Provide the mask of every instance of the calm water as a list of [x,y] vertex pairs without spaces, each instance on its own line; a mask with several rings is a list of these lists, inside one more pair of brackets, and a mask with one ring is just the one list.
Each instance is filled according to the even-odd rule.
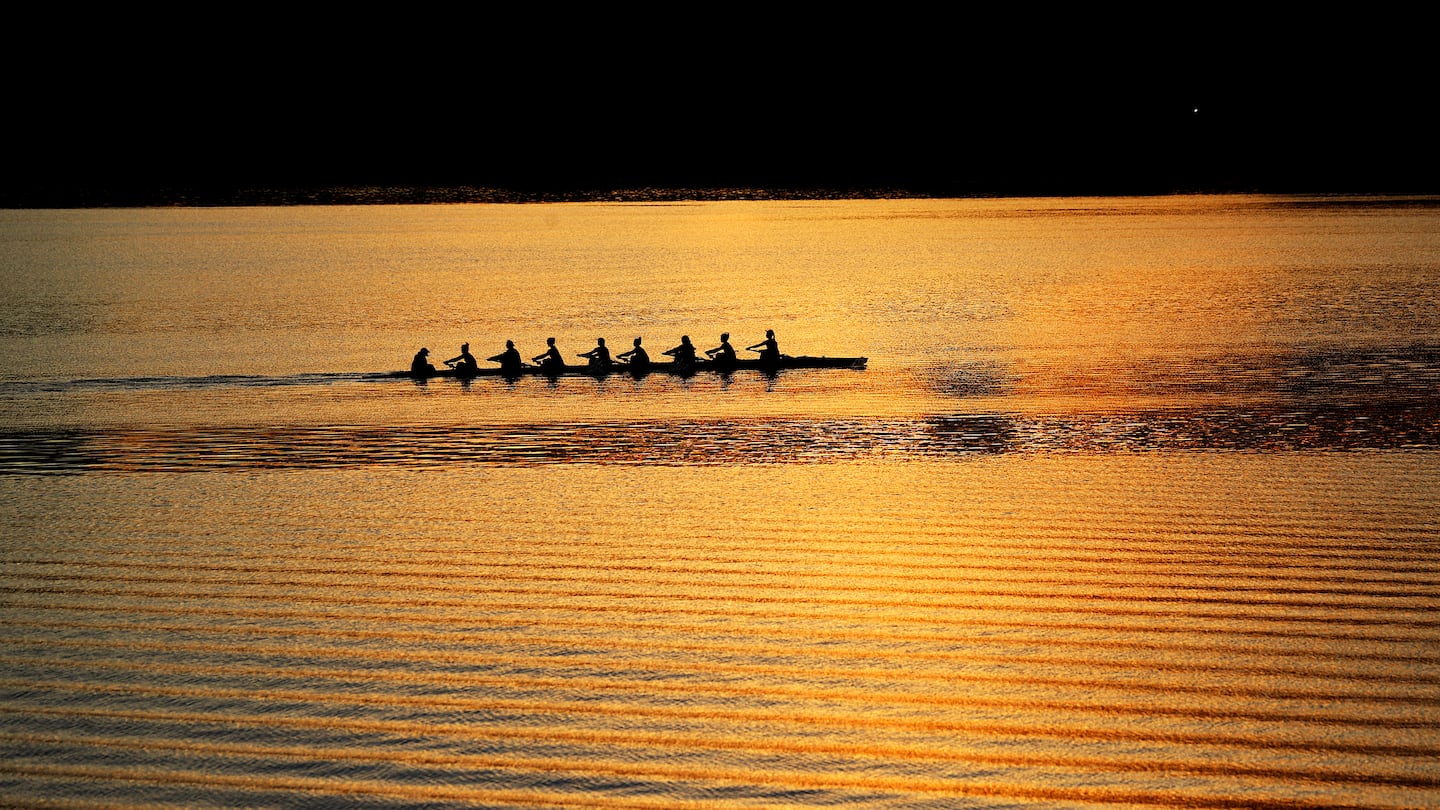
[[[0,804],[45,806],[924,807],[1432,807],[1440,804],[1440,236],[1440,202],[1240,197],[1199,198],[0,211]],[[425,344],[442,360],[467,340],[482,359],[511,339],[529,357],[552,335],[567,355],[643,337],[653,356],[688,334],[701,346],[757,343],[771,327],[788,353],[869,356],[869,369],[633,379],[379,381]]]

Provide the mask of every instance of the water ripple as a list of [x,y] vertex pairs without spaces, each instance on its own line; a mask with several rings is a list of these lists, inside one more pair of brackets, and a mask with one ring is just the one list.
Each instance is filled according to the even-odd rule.
[[918,418],[794,419],[519,424],[470,426],[251,426],[161,429],[41,429],[0,432],[0,474],[47,474],[110,470],[149,471],[346,468],[374,466],[433,467],[455,465],[523,466],[557,464],[679,465],[693,466],[822,462],[871,458],[1074,452],[1095,453],[1194,450],[1268,451],[1425,450],[1440,448],[1440,398],[1411,401],[1319,406],[1245,406],[1058,415],[978,413]]

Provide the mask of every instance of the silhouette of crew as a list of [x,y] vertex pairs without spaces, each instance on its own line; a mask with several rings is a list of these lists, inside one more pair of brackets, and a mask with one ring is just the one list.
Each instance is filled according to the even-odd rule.
[[693,368],[697,362],[696,350],[688,335],[682,336],[680,345],[665,351],[665,355],[673,357],[676,365],[681,371]]
[[612,362],[610,353],[604,338],[597,338],[597,346],[589,351],[576,356],[588,358],[588,367],[593,371],[608,371]]
[[412,375],[419,376],[431,376],[435,374],[436,370],[435,366],[428,361],[428,356],[429,352],[428,348],[423,347],[414,355],[410,371]]
[[469,350],[468,342],[461,345],[461,353],[456,357],[444,361],[445,365],[454,369],[459,375],[474,375],[478,370],[478,363]]
[[521,357],[512,340],[507,340],[505,351],[486,360],[499,363],[503,374],[518,374],[523,366]]
[[781,357],[778,347],[778,343],[775,338],[773,330],[766,330],[766,340],[748,347],[747,350],[760,352],[760,359],[763,363],[770,364],[778,364]]
[[735,350],[729,342],[730,333],[722,333],[720,337],[721,342],[718,347],[706,350],[705,354],[722,369],[735,368],[737,358]]
[[647,370],[650,362],[648,352],[641,346],[642,338],[636,337],[633,342],[633,349],[617,355],[616,359],[622,361],[627,362],[632,370],[637,371],[642,371]]
[[548,351],[531,359],[544,370],[554,372],[562,371],[565,365],[562,354],[555,345],[555,337],[547,338]]

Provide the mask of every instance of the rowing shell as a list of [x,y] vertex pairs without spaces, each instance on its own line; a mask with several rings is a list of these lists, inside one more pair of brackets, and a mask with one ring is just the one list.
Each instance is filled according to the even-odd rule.
[[605,376],[623,374],[638,376],[649,374],[667,374],[677,376],[689,376],[703,372],[724,374],[739,370],[752,370],[768,373],[791,369],[815,369],[832,368],[861,370],[866,368],[868,357],[783,356],[779,362],[754,359],[737,360],[732,363],[723,363],[707,360],[694,363],[653,362],[642,368],[615,362],[604,368],[581,365],[568,365],[558,368],[526,365],[516,371],[493,367],[465,370],[449,368],[438,369],[432,374],[417,374],[407,370],[386,373],[380,376],[393,378],[423,379],[448,377],[453,378],[541,376],[546,377],[575,376]]

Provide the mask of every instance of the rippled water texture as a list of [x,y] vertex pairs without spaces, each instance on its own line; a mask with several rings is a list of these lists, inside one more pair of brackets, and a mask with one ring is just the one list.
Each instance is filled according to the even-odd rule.
[[[957,807],[1436,807],[1440,792],[1440,226],[1433,200],[1199,198],[212,209],[0,212],[0,805],[10,806]],[[787,352],[869,357],[869,367],[690,377],[432,380],[383,379],[423,344],[443,360],[467,340],[483,359],[512,339],[530,356],[552,335],[568,354],[642,335],[653,356],[688,334],[706,349],[725,331],[746,347],[773,327]]]

